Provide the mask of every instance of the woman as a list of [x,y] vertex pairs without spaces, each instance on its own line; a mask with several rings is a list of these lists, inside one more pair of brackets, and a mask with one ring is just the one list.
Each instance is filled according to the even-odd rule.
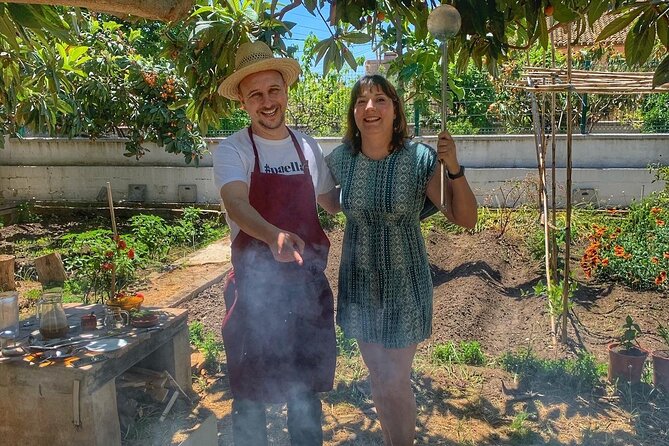
[[[382,76],[373,75],[361,78],[353,87],[348,110],[348,127],[343,143],[327,157],[327,163],[341,189],[341,207],[347,218],[340,270],[337,321],[347,336],[357,339],[365,363],[369,369],[373,398],[382,428],[385,444],[396,446],[412,445],[415,436],[416,404],[410,381],[410,373],[417,344],[430,336],[432,313],[432,282],[427,256],[420,229],[420,215],[427,196],[453,223],[473,229],[477,218],[476,200],[464,176],[464,168],[458,163],[455,145],[449,133],[445,131],[439,135],[437,152],[425,144],[409,141],[405,116],[399,96],[393,86]],[[445,164],[449,177],[445,182],[445,206],[441,207],[439,161]]]

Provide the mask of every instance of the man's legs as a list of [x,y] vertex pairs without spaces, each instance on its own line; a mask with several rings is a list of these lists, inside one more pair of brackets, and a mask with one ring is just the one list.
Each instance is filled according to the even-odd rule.
[[323,443],[323,436],[321,420],[322,416],[322,408],[321,401],[317,394],[310,392],[303,392],[291,398],[287,403],[288,411],[288,418],[287,422],[292,446],[321,446]]
[[267,446],[267,441],[265,404],[253,401],[240,399],[234,399],[232,405],[232,414],[233,436],[235,446]]

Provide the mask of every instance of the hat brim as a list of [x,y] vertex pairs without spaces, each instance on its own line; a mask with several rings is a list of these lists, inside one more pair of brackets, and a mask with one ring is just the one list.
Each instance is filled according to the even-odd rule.
[[232,100],[239,100],[239,94],[238,85],[246,76],[263,71],[276,71],[280,72],[287,86],[291,86],[298,78],[301,71],[299,64],[296,60],[288,58],[270,58],[252,64],[238,70],[223,80],[217,90],[220,95]]

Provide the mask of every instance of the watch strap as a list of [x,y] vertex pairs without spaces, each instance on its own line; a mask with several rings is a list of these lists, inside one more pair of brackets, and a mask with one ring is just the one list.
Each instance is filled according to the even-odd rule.
[[453,180],[461,177],[464,176],[465,172],[465,167],[461,165],[460,164],[460,169],[457,173],[453,174],[451,174],[446,168],[447,175],[449,179]]

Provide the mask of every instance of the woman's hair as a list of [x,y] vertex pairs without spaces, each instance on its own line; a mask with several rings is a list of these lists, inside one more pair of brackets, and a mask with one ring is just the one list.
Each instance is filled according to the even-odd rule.
[[355,122],[354,111],[357,100],[363,90],[369,90],[377,86],[391,99],[393,104],[395,115],[393,122],[393,129],[389,152],[391,153],[403,147],[408,138],[407,122],[403,106],[400,98],[396,90],[390,82],[382,76],[376,75],[367,75],[358,80],[352,89],[347,114],[347,129],[344,137],[343,142],[348,145],[355,155],[360,154],[362,140],[360,132]]

